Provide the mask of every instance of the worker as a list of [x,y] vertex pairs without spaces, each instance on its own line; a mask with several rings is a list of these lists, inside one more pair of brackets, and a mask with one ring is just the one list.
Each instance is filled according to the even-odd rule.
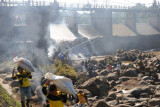
[[76,101],[77,100],[76,102],[78,103],[78,107],[85,107],[85,103],[87,103],[88,105],[87,98],[87,97],[85,93],[82,93],[84,92],[80,90],[78,93],[77,97]]
[[27,96],[27,102],[26,103],[27,107],[29,107],[29,102],[31,98],[31,91],[29,79],[33,78],[32,77],[31,73],[25,71],[23,68],[19,67],[17,68],[18,72],[15,76],[15,72],[16,68],[13,68],[12,77],[13,80],[18,79],[19,80],[20,88],[21,102],[22,107],[25,107],[25,96]]
[[[67,99],[67,94],[62,92],[58,91],[56,85],[54,84],[50,84],[50,80],[47,80],[45,84],[43,86],[42,91],[45,96],[46,96],[49,103],[49,107],[64,107],[64,103],[66,103]],[[47,91],[47,86],[50,85],[49,87],[49,91]]]

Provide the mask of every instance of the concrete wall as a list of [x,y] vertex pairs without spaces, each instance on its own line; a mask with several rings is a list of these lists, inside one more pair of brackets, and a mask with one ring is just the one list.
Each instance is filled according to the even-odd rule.
[[112,36],[112,12],[108,12],[103,10],[101,11],[96,11],[93,13],[91,13],[92,22],[95,27],[98,31],[102,33],[102,35],[107,36]]
[[127,12],[126,14],[126,18],[127,17],[125,22],[126,26],[128,26],[132,31],[137,32],[136,27],[136,13],[134,12]]
[[65,20],[68,27],[74,34],[78,34],[78,30],[77,17],[77,13],[75,12],[71,12],[69,16],[70,17],[66,17]]
[[151,14],[150,23],[153,27],[159,31],[160,31],[160,17],[158,12],[152,12]]

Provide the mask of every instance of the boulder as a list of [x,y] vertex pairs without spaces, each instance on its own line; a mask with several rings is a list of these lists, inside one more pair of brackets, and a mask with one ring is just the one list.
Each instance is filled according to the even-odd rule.
[[109,72],[106,70],[102,70],[100,73],[100,75],[104,76],[108,74]]
[[107,104],[113,107],[114,105],[114,107],[119,103],[115,100],[111,100],[113,101],[107,101]]
[[11,87],[19,87],[19,81],[17,80],[13,80],[10,84]]
[[116,107],[133,107],[127,104],[120,104]]
[[156,91],[155,93],[155,97],[158,98],[160,97],[160,91]]
[[128,91],[128,94],[132,94],[134,96],[132,97],[139,98],[141,93],[141,88],[135,87],[137,88],[132,89]]
[[147,93],[141,93],[140,96],[140,98],[149,98],[151,96]]
[[86,89],[91,92],[93,96],[103,96],[108,94],[109,88],[110,86],[108,82],[101,81],[98,77],[94,77],[90,79],[81,85],[77,87],[81,89]]
[[1,73],[0,78],[4,79],[4,77],[8,74],[2,74]]
[[144,76],[141,80],[144,81],[152,79],[148,76]]
[[114,92],[110,92],[108,95],[108,97],[114,98],[115,100],[116,96],[116,93]]
[[136,102],[137,104],[138,99],[137,98],[125,97],[123,99],[123,103],[126,104],[126,103],[133,106],[133,104],[134,106]]
[[160,99],[158,98],[153,98],[148,101],[148,104],[150,107],[153,106],[151,107],[156,106],[160,106]]
[[10,74],[5,77],[4,78],[5,81],[12,81],[13,79],[12,78],[12,74]]
[[104,101],[98,101],[95,105],[94,107],[111,107]]
[[134,107],[147,107],[147,102],[139,102],[135,104]]
[[138,74],[135,68],[130,68],[128,69],[123,71],[121,75],[123,76],[132,77],[137,77],[138,75]]
[[112,88],[118,84],[113,80],[109,82],[111,88]]
[[118,80],[118,75],[114,73],[109,73],[107,76],[108,81],[114,80]]
[[4,68],[4,69],[0,71],[0,73],[6,74],[7,73],[11,73],[12,71],[12,69],[10,68]]
[[125,81],[129,80],[131,78],[127,77],[120,77],[119,79],[124,82]]

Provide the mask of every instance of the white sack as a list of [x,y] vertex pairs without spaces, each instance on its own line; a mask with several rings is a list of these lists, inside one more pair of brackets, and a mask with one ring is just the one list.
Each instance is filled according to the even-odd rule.
[[52,80],[53,80],[54,83],[57,87],[58,89],[59,87],[60,91],[65,92],[69,94],[75,95],[75,92],[74,87],[72,83],[72,80],[63,76],[60,76],[54,75],[51,73],[46,73],[45,75],[45,79]]
[[18,66],[19,66],[25,70],[27,72],[35,72],[34,68],[31,62],[25,58],[19,57],[21,58],[15,57],[13,60],[14,62],[18,64]]

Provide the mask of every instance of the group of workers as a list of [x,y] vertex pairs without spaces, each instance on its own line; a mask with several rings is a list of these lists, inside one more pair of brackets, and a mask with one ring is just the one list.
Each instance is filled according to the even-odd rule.
[[[31,92],[30,83],[29,79],[32,79],[32,74],[30,72],[26,72],[23,68],[19,66],[17,69],[18,72],[15,75],[15,72],[16,68],[13,68],[12,77],[12,79],[18,79],[19,81],[20,88],[21,102],[22,107],[30,107],[29,104],[29,103],[31,100]],[[66,103],[67,99],[67,93],[61,92],[58,90],[57,89],[56,85],[54,84],[50,84],[50,80],[46,80],[48,81],[43,85],[42,91],[45,96],[46,96],[47,99],[46,103],[47,101],[46,107],[64,107],[64,103]],[[78,107],[85,107],[85,104],[87,101],[86,93],[85,95],[82,91],[79,91],[76,96],[74,100],[75,100],[76,103],[78,103]],[[25,101],[25,95],[27,97],[26,104]]]
[[116,61],[112,60],[109,56],[109,58],[105,58],[104,60],[101,60],[97,63],[96,64],[94,60],[93,62],[90,58],[87,60],[83,60],[81,63],[82,67],[81,71],[87,71],[89,75],[89,77],[93,77],[93,71],[98,70],[98,72],[103,71],[101,70],[106,69],[110,72],[116,71],[117,75],[120,76],[121,63],[122,62],[118,60]]

